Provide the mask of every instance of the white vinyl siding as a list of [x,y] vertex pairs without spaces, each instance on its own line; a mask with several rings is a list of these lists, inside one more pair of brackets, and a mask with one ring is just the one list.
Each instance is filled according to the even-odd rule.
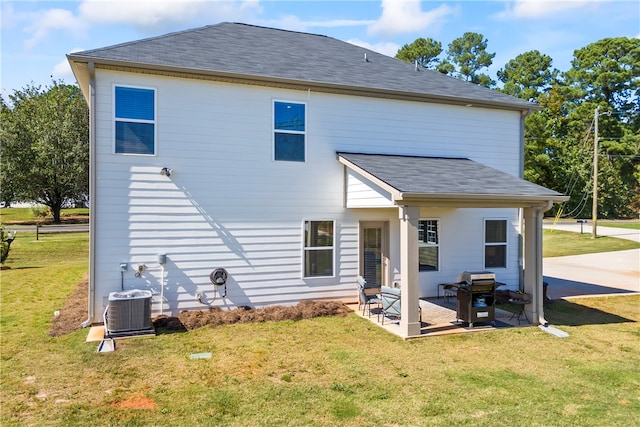
[[[352,202],[361,206],[345,208],[345,168],[337,161],[336,151],[356,152],[462,156],[517,175],[520,113],[505,111],[462,107],[308,92],[97,69],[95,118],[96,192],[92,196],[92,211],[97,229],[95,234],[96,322],[100,322],[108,293],[121,290],[120,262],[148,266],[140,279],[129,268],[122,280],[125,289],[151,289],[154,293],[153,314],[159,314],[161,285],[163,289],[165,314],[208,307],[197,302],[198,291],[210,300],[213,287],[208,276],[216,267],[228,270],[227,299],[217,299],[212,305],[222,307],[294,304],[303,299],[355,300],[354,281],[359,269],[358,229],[360,221],[389,221],[391,282],[400,278],[398,210],[380,188],[362,186],[362,199]],[[455,280],[457,273],[483,269],[483,218],[495,217],[509,219],[508,269],[502,269],[498,281],[513,283],[518,277],[516,233],[511,230],[517,222],[517,209],[433,209],[421,209],[420,217],[440,219],[440,270],[420,274],[421,296],[436,295],[436,283]],[[114,112],[114,90],[114,86],[155,87],[156,156],[113,156]],[[305,104],[306,124],[304,169],[296,162],[273,162],[273,99]],[[301,229],[309,219],[330,219],[334,222],[333,276],[304,277]],[[167,254],[162,285],[163,270],[157,262],[157,254]],[[174,170],[170,177],[159,174],[162,166]]]

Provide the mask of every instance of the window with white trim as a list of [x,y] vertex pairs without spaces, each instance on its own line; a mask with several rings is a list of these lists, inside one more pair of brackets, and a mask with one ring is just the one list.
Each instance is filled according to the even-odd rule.
[[274,101],[274,160],[279,161],[305,162],[306,143],[306,105],[303,103],[299,103],[279,101]]
[[155,89],[124,86],[114,86],[114,124],[115,154],[131,154],[154,155],[156,151],[156,116]]
[[439,221],[436,219],[428,219],[426,220],[420,220],[418,224],[419,242],[419,271],[439,271]]
[[484,268],[506,268],[507,264],[507,220],[501,219],[485,219]]
[[304,226],[304,277],[330,276],[334,275],[334,221],[305,221]]

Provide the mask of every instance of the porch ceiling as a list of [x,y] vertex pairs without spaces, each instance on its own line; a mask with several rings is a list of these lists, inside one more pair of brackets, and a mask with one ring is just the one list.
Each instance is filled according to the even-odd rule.
[[509,174],[465,158],[428,157],[376,154],[337,152],[338,160],[348,168],[389,192],[397,205],[425,205],[443,207],[525,207],[544,206],[551,202],[564,202],[568,197],[554,191]]

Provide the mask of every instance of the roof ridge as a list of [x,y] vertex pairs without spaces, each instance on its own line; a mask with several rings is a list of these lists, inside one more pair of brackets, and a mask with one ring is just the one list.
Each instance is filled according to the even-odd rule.
[[291,30],[282,28],[272,27],[254,24],[250,24],[241,22],[223,22],[222,24],[232,24],[241,25],[249,27],[259,28],[268,30],[272,30],[285,32],[298,34],[302,34],[321,37],[327,38],[331,38],[336,39],[333,37],[322,34],[295,30]]

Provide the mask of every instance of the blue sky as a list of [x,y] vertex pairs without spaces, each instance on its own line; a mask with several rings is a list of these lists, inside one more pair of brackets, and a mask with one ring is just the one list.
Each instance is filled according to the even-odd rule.
[[393,56],[403,44],[410,43],[419,37],[429,37],[441,42],[445,51],[451,41],[469,31],[483,34],[488,41],[488,51],[497,53],[489,72],[495,80],[495,72],[517,55],[532,50],[537,50],[552,57],[554,67],[564,71],[569,69],[574,50],[606,37],[640,37],[640,2],[636,0],[562,0],[446,1],[390,0],[326,1],[204,0],[157,0],[1,1],[1,68],[0,81],[3,97],[29,84],[51,85],[52,77],[70,83],[76,82],[64,57],[67,53],[106,46],[181,30],[227,21],[245,23],[326,35]]

